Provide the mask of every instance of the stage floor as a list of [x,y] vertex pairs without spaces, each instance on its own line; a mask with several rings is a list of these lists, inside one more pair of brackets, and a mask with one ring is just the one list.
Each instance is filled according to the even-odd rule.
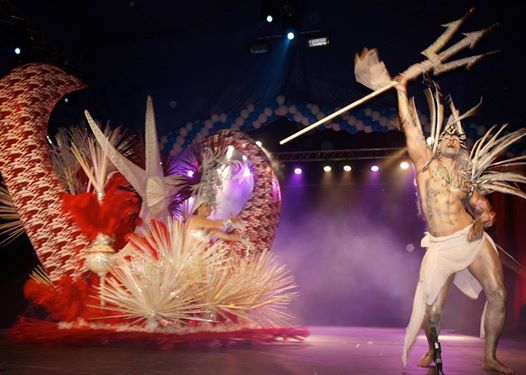
[[[404,371],[400,359],[404,330],[386,328],[336,327],[310,327],[311,336],[301,343],[280,343],[199,349],[183,349],[164,351],[119,346],[105,347],[44,346],[12,344],[3,334],[0,339],[0,374],[109,374],[113,375],[122,374],[241,374],[245,375],[298,374],[323,375],[330,374],[434,374],[433,370],[417,368],[414,363],[427,348],[423,335],[419,337],[413,350],[408,367]],[[446,331],[441,338],[445,374],[484,374],[481,368],[483,341],[476,337],[451,333]],[[526,338],[503,337],[499,346],[499,358],[514,369],[519,374],[526,374]]]

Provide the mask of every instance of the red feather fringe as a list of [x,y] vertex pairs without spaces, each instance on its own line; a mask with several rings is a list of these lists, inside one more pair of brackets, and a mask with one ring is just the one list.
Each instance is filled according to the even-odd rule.
[[60,329],[56,323],[34,319],[22,318],[7,332],[11,340],[21,343],[48,344],[69,344],[73,345],[125,343],[143,347],[149,347],[163,349],[172,349],[184,345],[193,345],[191,346],[243,343],[267,343],[282,340],[297,340],[301,341],[310,334],[306,328],[287,327],[271,328],[245,329],[229,332],[208,331],[184,334],[135,332],[117,332],[112,330],[75,328],[71,329]]
[[[103,317],[108,317],[113,315],[111,311],[99,308],[99,300],[95,297],[97,292],[95,288],[99,282],[98,276],[92,274],[88,280],[80,278],[74,281],[68,276],[66,276],[56,281],[51,285],[45,284],[29,279],[24,286],[24,296],[34,304],[45,308],[50,315],[50,318],[56,321],[71,322],[79,318],[87,320]],[[121,318],[106,318],[105,322],[117,324],[120,323],[128,323],[128,320]]]
[[126,243],[127,235],[133,231],[138,222],[138,216],[141,201],[137,194],[129,188],[129,184],[120,173],[116,173],[111,176],[106,185],[105,190],[105,194],[103,202],[100,205],[94,193],[83,193],[75,195],[67,194],[63,194],[63,210],[71,214],[74,220],[81,230],[90,240],[94,240],[99,233],[113,236],[115,240],[114,247],[120,250]]

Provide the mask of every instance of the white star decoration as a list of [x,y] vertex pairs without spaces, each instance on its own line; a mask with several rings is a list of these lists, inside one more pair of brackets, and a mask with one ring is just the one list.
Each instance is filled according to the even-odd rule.
[[144,223],[152,219],[156,219],[165,220],[169,215],[167,207],[167,200],[169,189],[168,183],[163,171],[159,149],[152,100],[148,95],[146,108],[145,131],[145,170],[130,161],[112,146],[86,109],[85,113],[88,123],[97,141],[115,167],[126,179],[142,199],[142,203],[140,216]]

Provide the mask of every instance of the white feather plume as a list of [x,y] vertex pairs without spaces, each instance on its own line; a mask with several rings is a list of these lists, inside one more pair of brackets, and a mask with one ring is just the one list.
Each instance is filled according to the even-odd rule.
[[392,80],[390,75],[384,63],[379,58],[377,49],[370,49],[364,48],[361,53],[355,55],[355,76],[357,81],[367,87],[373,90],[380,89],[390,84]]
[[0,235],[4,237],[4,239],[0,241],[0,246],[8,244],[25,232],[24,228],[16,209],[7,189],[3,183],[0,183],[0,221]]
[[507,126],[507,123],[498,128],[495,126],[491,127],[474,145],[471,152],[472,167],[471,180],[481,194],[488,194],[494,191],[515,195],[520,197],[526,199],[526,193],[520,190],[518,183],[526,184],[526,176],[516,172],[507,171],[508,168],[526,165],[526,155],[518,156],[496,161],[510,146],[524,138],[526,135],[526,128],[520,129],[505,135],[501,135]]

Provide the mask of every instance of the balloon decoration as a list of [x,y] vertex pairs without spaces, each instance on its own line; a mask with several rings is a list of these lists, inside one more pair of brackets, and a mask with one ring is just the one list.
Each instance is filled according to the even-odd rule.
[[[214,113],[207,120],[188,122],[160,139],[162,151],[173,156],[195,141],[200,142],[209,135],[224,129],[238,130],[248,133],[256,129],[262,128],[281,118],[286,118],[304,126],[311,124],[338,110],[339,108],[322,107],[316,104],[302,102],[291,99],[287,99],[282,95],[278,95],[273,102],[265,104],[248,104],[236,114]],[[375,109],[366,107],[346,113],[330,122],[323,125],[318,129],[330,129],[334,131],[346,131],[352,134],[359,132],[369,133],[395,131],[399,129],[400,124],[396,108]],[[485,132],[486,127],[473,123],[465,124],[468,146],[472,145],[475,139]],[[426,131],[429,131],[429,116],[425,113],[419,113],[421,122]],[[519,153],[516,146],[510,153]]]
[[[319,106],[315,104],[307,104],[287,99],[282,95],[276,97],[274,102],[264,105],[248,104],[236,114],[229,115],[225,113],[212,115],[204,121],[188,122],[176,130],[161,138],[161,146],[164,152],[175,155],[195,140],[199,142],[209,135],[223,129],[240,130],[246,132],[263,127],[282,117],[306,126],[332,113],[334,109]],[[351,133],[362,131],[367,133],[376,132],[385,132],[399,128],[399,122],[396,112],[388,109],[384,110],[374,110],[367,108],[355,112],[346,114],[332,122],[325,124],[325,128],[337,131],[347,131]]]

